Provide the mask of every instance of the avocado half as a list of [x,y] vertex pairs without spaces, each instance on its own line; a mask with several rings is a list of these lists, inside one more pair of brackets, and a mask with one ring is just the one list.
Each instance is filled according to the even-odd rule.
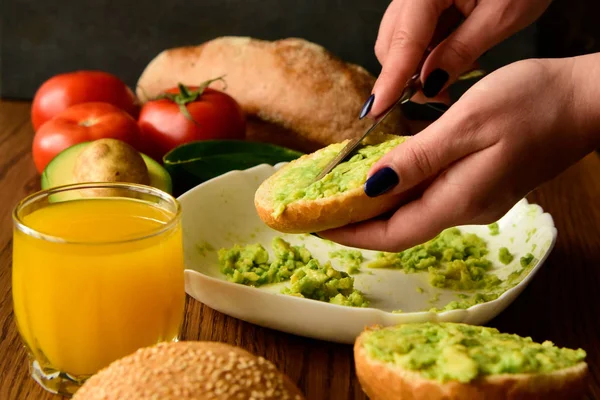
[[[43,172],[41,178],[41,189],[47,189],[59,186],[77,183],[73,175],[74,168],[78,155],[92,142],[84,142],[72,146],[64,150],[54,157],[46,167]],[[150,180],[149,185],[172,195],[172,180],[166,169],[162,167],[159,163],[144,154],[140,153],[147,167]]]

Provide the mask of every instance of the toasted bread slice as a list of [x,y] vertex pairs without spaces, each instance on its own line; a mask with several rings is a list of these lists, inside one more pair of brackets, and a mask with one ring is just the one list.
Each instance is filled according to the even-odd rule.
[[[330,145],[313,153],[305,155],[287,164],[262,183],[255,195],[255,207],[260,218],[270,227],[281,232],[290,233],[308,233],[322,231],[377,217],[398,205],[403,197],[398,195],[387,195],[371,198],[366,195],[363,188],[369,169],[384,153],[377,157],[367,157],[349,169],[348,162],[342,163],[320,181],[326,186],[344,171],[355,174],[355,178],[339,192],[323,193],[317,198],[300,198],[284,205],[282,210],[278,198],[283,190],[300,193],[315,189],[313,182],[322,169],[349,141],[348,140]],[[399,136],[387,135],[363,145],[363,149],[387,143],[400,144],[405,138]],[[293,173],[300,169],[306,170],[306,174]],[[389,145],[386,152],[392,149]]]
[[354,353],[356,373],[362,388],[371,400],[529,400],[546,399],[559,400],[566,399],[573,400],[581,398],[585,392],[588,369],[587,363],[582,361],[566,368],[547,373],[524,373],[489,375],[464,383],[454,380],[444,382],[427,378],[417,372],[406,369],[394,364],[384,362],[370,357],[363,344],[367,330],[360,335],[355,342]]

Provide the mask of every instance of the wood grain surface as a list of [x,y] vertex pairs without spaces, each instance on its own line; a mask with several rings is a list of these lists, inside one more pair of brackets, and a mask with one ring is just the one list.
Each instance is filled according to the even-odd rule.
[[[544,267],[518,299],[498,317],[488,324],[504,331],[530,336],[539,341],[549,339],[562,346],[581,347],[587,351],[591,374],[586,399],[600,398],[600,159],[595,152],[530,195],[529,200],[539,204],[553,216],[559,233],[556,246]],[[183,335],[184,339],[215,340],[237,345],[272,361],[295,381],[309,400],[366,399],[355,377],[351,347],[307,339],[259,327],[224,315],[188,298]],[[30,151],[33,132],[29,120],[30,104],[26,102],[0,102],[0,400],[49,399],[62,398],[45,392],[29,377],[25,352],[14,323],[11,293],[12,209],[20,199],[39,188],[39,177],[34,168]]]

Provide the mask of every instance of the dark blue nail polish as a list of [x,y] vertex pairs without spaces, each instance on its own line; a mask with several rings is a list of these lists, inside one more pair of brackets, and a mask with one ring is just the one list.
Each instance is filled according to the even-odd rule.
[[440,92],[448,80],[450,75],[445,71],[441,69],[436,69],[432,71],[426,79],[422,89],[424,95],[429,98],[434,97]]
[[388,167],[384,167],[372,175],[366,182],[364,186],[364,190],[366,195],[370,197],[376,197],[385,193],[394,187],[399,183],[399,178],[395,171]]
[[372,94],[371,95],[364,104],[361,110],[359,117],[359,119],[363,119],[370,111],[374,102],[375,96],[376,95]]

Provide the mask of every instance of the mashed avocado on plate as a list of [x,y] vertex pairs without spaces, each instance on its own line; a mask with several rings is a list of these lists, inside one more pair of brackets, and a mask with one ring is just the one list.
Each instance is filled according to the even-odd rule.
[[[458,227],[445,230],[432,240],[398,253],[379,252],[367,262],[361,250],[343,248],[328,252],[329,259],[338,261],[347,272],[339,271],[332,266],[329,260],[319,261],[302,245],[292,245],[280,237],[272,239],[272,255],[260,244],[236,245],[218,250],[219,270],[231,282],[257,287],[271,284],[288,283],[281,293],[336,304],[358,307],[368,307],[369,302],[363,293],[355,289],[352,275],[360,272],[360,267],[364,262],[368,268],[398,269],[406,273],[426,273],[431,287],[456,292],[457,299],[448,301],[440,307],[435,306],[439,299],[440,292],[434,294],[425,310],[439,312],[466,308],[494,300],[519,283],[532,269],[537,259],[529,252],[515,261],[515,257],[507,247],[501,247],[493,254],[489,251],[487,242],[475,233],[462,232]],[[511,273],[501,279],[493,270],[492,257],[496,257],[499,263],[516,267]]]
[[307,264],[313,257],[304,246],[293,246],[277,236],[271,243],[275,257],[271,261],[268,251],[260,244],[252,244],[244,246],[236,245],[229,249],[219,249],[218,256],[221,272],[226,275],[229,281],[257,287],[266,284],[277,283],[289,280],[295,270]]
[[488,251],[486,242],[477,235],[470,233],[464,234],[457,228],[449,228],[430,241],[398,253],[379,253],[377,259],[367,265],[371,268],[394,268],[401,269],[408,273],[427,271],[429,275],[429,282],[434,287],[457,290],[466,290],[487,289],[497,286],[501,281],[497,276],[488,272],[494,264],[487,258]]
[[354,279],[345,272],[335,270],[329,262],[321,265],[304,246],[294,246],[277,236],[271,243],[274,255],[272,259],[266,249],[261,244],[252,244],[244,246],[236,245],[228,249],[219,249],[218,256],[221,272],[226,276],[228,281],[241,284],[258,287],[263,285],[290,281],[290,285],[282,289],[281,293],[340,305],[358,307],[367,307],[369,303],[362,293],[354,288]]
[[452,380],[466,383],[481,377],[500,374],[539,373],[548,373],[570,367],[585,360],[586,352],[582,349],[576,350],[556,347],[552,342],[535,343],[530,337],[521,337],[514,334],[500,333],[497,329],[456,323],[427,323],[405,324],[398,326],[370,331],[364,336],[363,345],[369,357],[419,373],[425,378],[444,382]]
[[358,250],[340,249],[329,253],[329,257],[336,260],[340,261],[342,265],[346,267],[349,274],[356,274],[360,272],[360,266],[364,260],[362,252]]
[[361,292],[354,288],[354,279],[345,272],[335,270],[328,262],[321,266],[317,259],[312,259],[304,266],[297,269],[290,278],[291,285],[283,289],[282,293],[341,305],[359,307],[367,307],[369,303]]

